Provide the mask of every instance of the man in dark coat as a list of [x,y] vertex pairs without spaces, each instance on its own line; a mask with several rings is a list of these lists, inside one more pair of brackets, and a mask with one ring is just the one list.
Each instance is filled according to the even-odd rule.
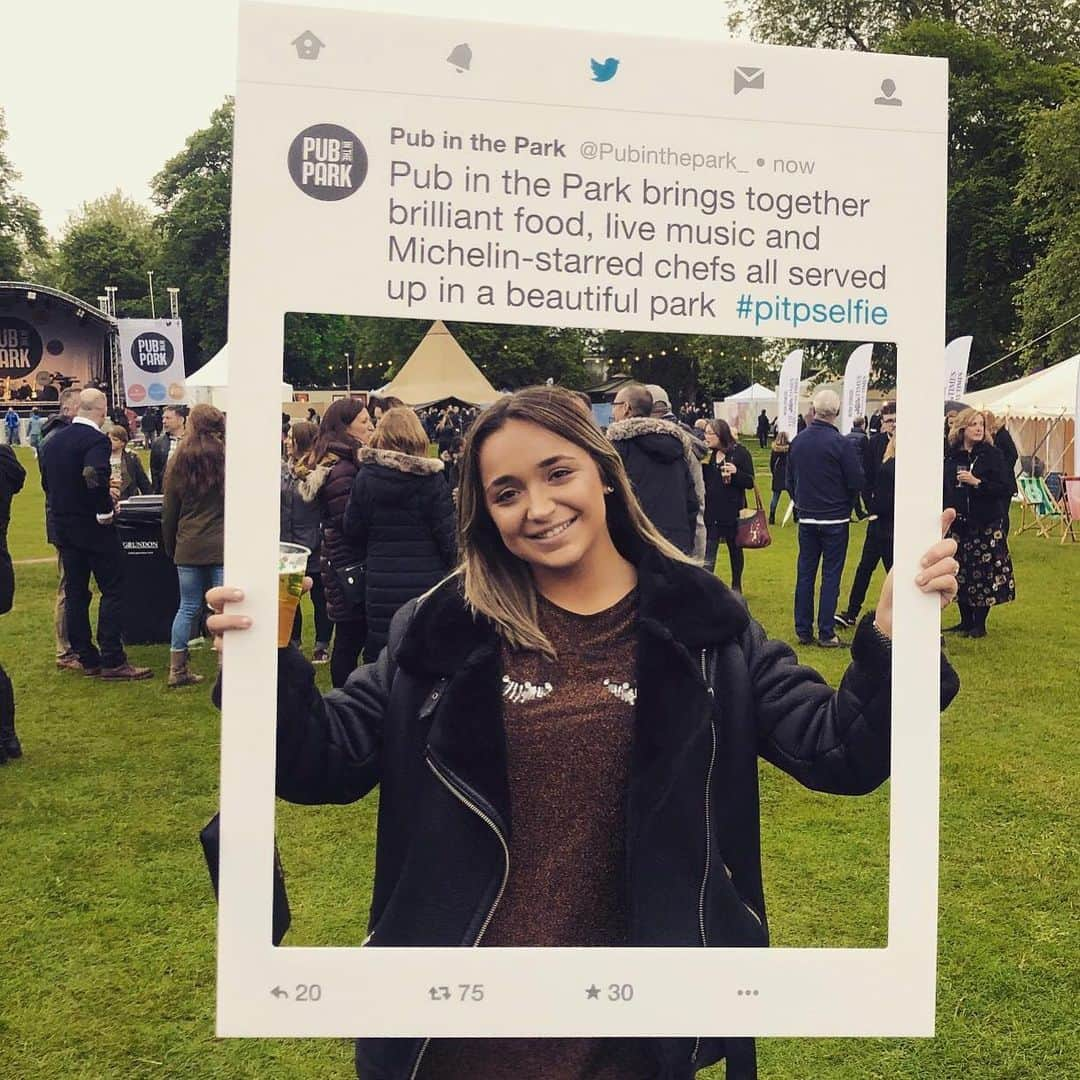
[[[863,466],[865,479],[866,465],[866,458],[869,440],[866,431],[866,421],[864,417],[856,417],[853,421],[852,429],[844,438],[853,444]],[[869,511],[863,508],[870,505],[870,499],[865,492],[857,492],[853,500],[853,509],[856,515],[860,520],[868,516]]]
[[813,402],[815,420],[792,441],[788,457],[788,485],[799,515],[799,549],[794,607],[796,633],[800,644],[813,644],[814,592],[819,563],[821,567],[821,581],[817,613],[818,645],[838,648],[841,644],[835,633],[834,622],[847,546],[852,503],[864,482],[862,464],[853,444],[844,439],[834,425],[840,406],[838,395],[832,390],[821,390],[815,396]]
[[[45,516],[46,538],[57,550],[58,581],[54,609],[54,631],[57,667],[63,670],[81,670],[81,666],[69,642],[66,627],[66,580],[51,517],[49,500],[47,492],[45,498]],[[59,410],[43,424],[38,457],[39,471],[44,469],[44,455],[52,435],[71,423],[78,410],[79,391],[68,387],[59,397]]]
[[768,444],[770,429],[770,422],[765,409],[763,409],[758,416],[756,433],[759,441],[759,447],[764,450]]
[[169,460],[176,449],[184,433],[186,422],[186,409],[182,406],[168,406],[162,413],[163,434],[154,440],[151,445],[150,455],[151,477],[154,493],[162,494],[165,470]]
[[[78,413],[70,424],[53,435],[43,456],[42,483],[49,501],[54,531],[66,576],[66,615],[68,635],[84,674],[120,682],[151,677],[150,669],[129,664],[122,645],[121,608],[123,554],[113,520],[114,506],[110,488],[110,442],[101,430],[107,411],[105,394],[91,389],[80,392]],[[89,619],[91,573],[101,593],[98,624],[98,645],[93,644]]]
[[652,396],[645,386],[630,382],[619,389],[613,405],[613,420],[606,432],[623,461],[637,497],[646,515],[662,535],[682,551],[701,562],[705,555],[704,486],[702,470],[690,437],[677,425],[652,417]]
[[[12,561],[8,550],[7,537],[12,497],[22,489],[26,475],[25,470],[9,446],[0,446],[0,615],[8,613],[13,605],[15,581]],[[4,668],[0,664],[0,764],[6,763],[9,758],[18,758],[23,754],[15,726],[15,704],[13,686]]]

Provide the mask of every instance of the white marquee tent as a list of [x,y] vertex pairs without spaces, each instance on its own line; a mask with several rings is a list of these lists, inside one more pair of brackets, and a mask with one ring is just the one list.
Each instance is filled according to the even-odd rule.
[[[196,372],[185,377],[191,403],[209,403],[223,411],[227,411],[229,383],[228,343],[215,356]],[[293,386],[282,381],[282,402],[291,402],[293,397]]]
[[757,382],[739,392],[729,396],[714,406],[714,412],[718,418],[726,419],[730,426],[740,434],[756,434],[757,418],[761,410],[765,408],[771,420],[776,416],[778,398],[776,392]]
[[1037,454],[1046,464],[1047,469],[1075,476],[1078,459],[1075,446],[1080,353],[1070,358],[1043,370],[1010,382],[964,394],[963,401],[973,407],[993,412],[996,416],[1005,418],[1006,425],[1022,456]]

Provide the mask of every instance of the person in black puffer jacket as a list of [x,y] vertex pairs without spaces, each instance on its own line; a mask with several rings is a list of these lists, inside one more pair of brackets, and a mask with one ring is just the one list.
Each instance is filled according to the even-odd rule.
[[[280,538],[283,542],[299,544],[311,552],[307,562],[306,573],[313,580],[309,594],[314,608],[315,637],[312,664],[328,663],[329,645],[333,629],[326,607],[326,598],[320,560],[321,534],[321,516],[318,502],[304,499],[299,486],[312,470],[307,462],[318,433],[318,425],[307,421],[297,421],[292,423],[286,439],[287,460],[282,464],[280,495]],[[301,644],[303,625],[302,604],[298,604],[290,641],[299,648]]]
[[363,602],[352,603],[346,593],[341,574],[349,570],[359,574],[363,556],[344,535],[343,520],[359,465],[357,452],[370,439],[373,427],[367,408],[358,399],[345,399],[332,403],[325,412],[310,459],[311,471],[299,484],[299,491],[307,502],[317,502],[320,509],[322,536],[320,560],[328,614],[335,627],[330,677],[335,688],[341,687],[357,665],[366,634]]
[[368,446],[359,451],[360,464],[344,520],[346,537],[362,555],[366,566],[365,613],[367,628],[364,656],[376,657],[387,641],[391,619],[401,606],[435,586],[457,563],[455,509],[442,473],[445,467],[441,460],[426,457],[427,437],[414,412],[405,406],[388,410],[382,417]]

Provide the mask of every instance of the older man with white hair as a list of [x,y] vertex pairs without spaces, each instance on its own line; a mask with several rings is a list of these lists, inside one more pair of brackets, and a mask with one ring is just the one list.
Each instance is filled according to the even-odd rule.
[[863,486],[863,467],[855,446],[841,436],[835,424],[840,408],[839,396],[831,390],[820,390],[813,398],[814,419],[792,442],[788,457],[787,476],[792,497],[798,511],[799,531],[799,549],[794,607],[795,627],[799,644],[814,644],[814,588],[820,563],[821,581],[817,612],[817,645],[834,649],[842,645],[835,632],[835,616],[847,546],[853,500]]
[[[42,464],[42,484],[48,500],[56,544],[60,551],[66,583],[65,608],[68,636],[83,674],[115,682],[149,678],[151,669],[131,666],[123,649],[121,622],[123,555],[114,522],[114,503],[110,488],[110,441],[100,429],[108,413],[105,395],[98,389],[85,389],[80,393],[77,413],[70,424],[51,435]],[[101,594],[96,645],[93,641],[89,619],[91,574]]]

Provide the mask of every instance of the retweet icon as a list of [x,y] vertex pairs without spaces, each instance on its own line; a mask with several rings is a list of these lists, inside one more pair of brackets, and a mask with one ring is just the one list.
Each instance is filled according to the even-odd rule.
[[591,58],[590,63],[594,81],[600,82],[604,82],[608,81],[614,77],[618,69],[620,61],[612,56],[601,62]]

